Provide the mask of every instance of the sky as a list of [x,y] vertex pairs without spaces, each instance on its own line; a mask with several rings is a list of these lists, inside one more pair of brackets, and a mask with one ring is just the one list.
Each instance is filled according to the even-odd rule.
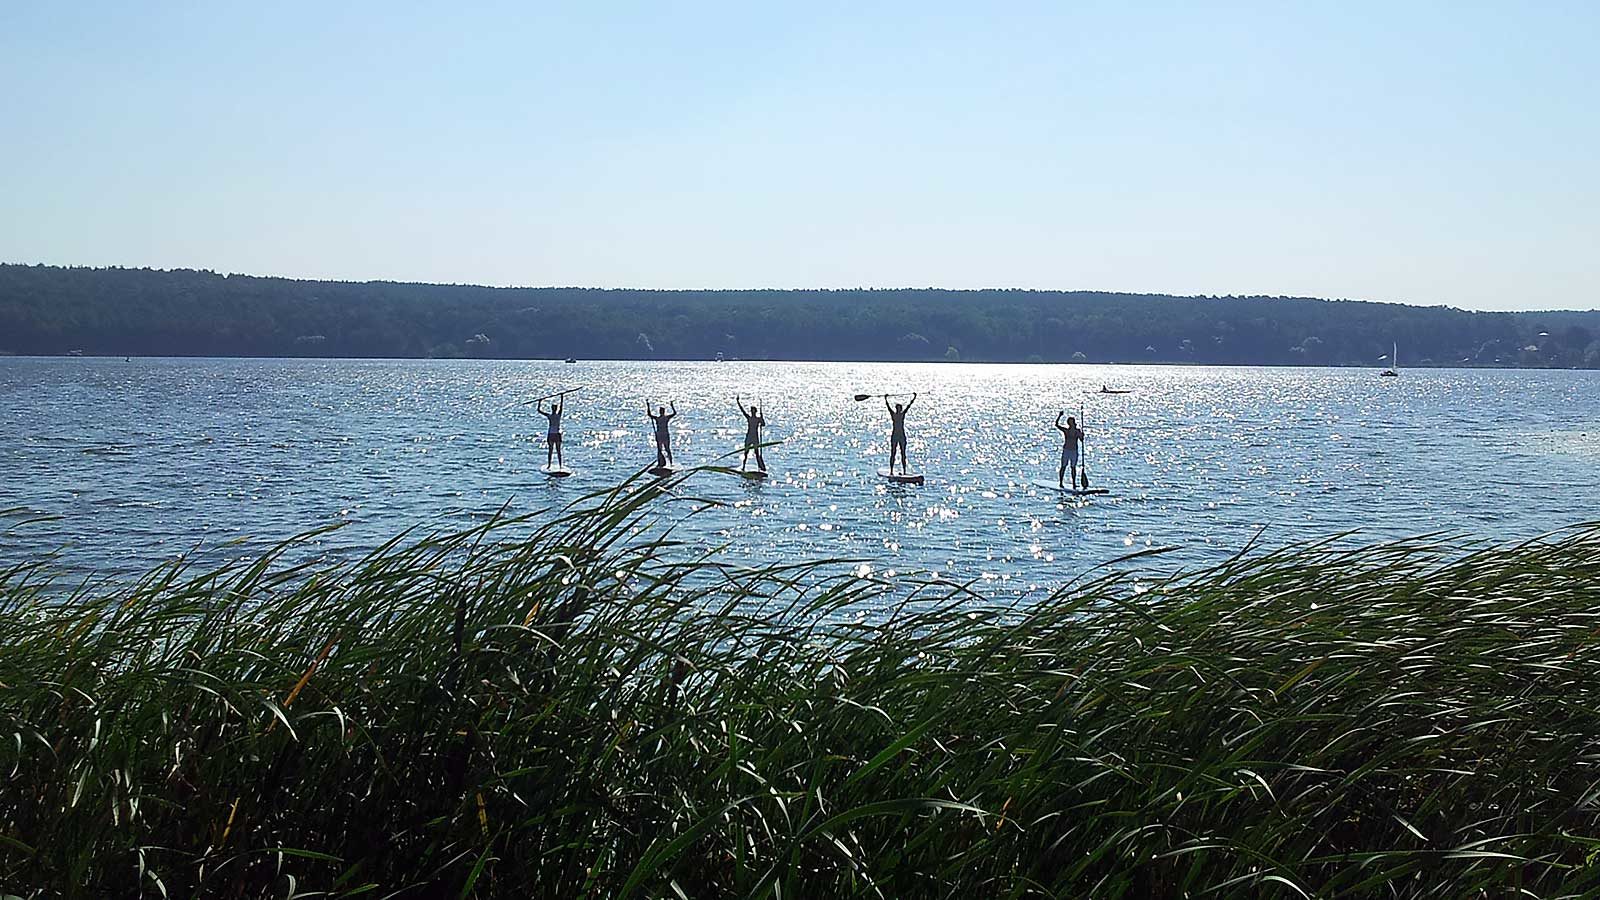
[[0,2],[0,262],[193,268],[311,278],[612,287],[983,287],[1343,297],[1484,309],[1600,308],[1600,2],[1036,3],[580,3]]

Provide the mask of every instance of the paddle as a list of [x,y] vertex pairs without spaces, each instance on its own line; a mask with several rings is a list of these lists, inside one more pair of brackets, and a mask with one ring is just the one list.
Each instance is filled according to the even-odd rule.
[[[1086,439],[1082,443],[1082,453],[1079,470],[1081,489],[1088,490],[1090,486],[1087,470],[1086,459],[1087,461]],[[1080,401],[1079,429],[1084,429],[1084,405]]]
[[857,402],[861,402],[869,399],[880,398],[886,399],[891,397],[904,396],[910,396],[906,394],[903,393],[899,394],[883,394],[879,395],[869,394],[855,394],[853,399]]
[[550,399],[563,396],[581,390],[578,388],[572,388],[536,398],[518,402],[506,408],[511,408],[517,406],[523,406],[540,402],[546,399]]

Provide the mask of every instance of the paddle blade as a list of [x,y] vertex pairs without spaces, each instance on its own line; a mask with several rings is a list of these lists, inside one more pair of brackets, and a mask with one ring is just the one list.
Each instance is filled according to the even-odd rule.
[[1081,488],[1085,490],[1089,489],[1090,485],[1089,478],[1088,479],[1086,468],[1080,468],[1080,476]]
[[858,394],[854,396],[854,401],[859,402],[864,401],[871,398],[872,395],[864,394]]

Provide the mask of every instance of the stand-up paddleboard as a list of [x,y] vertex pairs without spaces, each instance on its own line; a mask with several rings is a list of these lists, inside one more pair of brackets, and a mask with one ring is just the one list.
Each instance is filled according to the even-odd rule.
[[1090,488],[1086,489],[1062,486],[1053,481],[1037,479],[1031,482],[1039,488],[1060,493],[1064,495],[1077,496],[1084,496],[1105,495],[1110,493],[1109,489],[1103,488]]
[[769,472],[758,469],[742,469],[739,473],[742,477],[752,480],[763,480],[769,477]]
[[669,465],[653,466],[646,471],[651,475],[660,478],[671,476],[679,471],[676,465],[668,464]]
[[896,473],[889,469],[879,469],[878,474],[882,477],[893,483],[922,485],[924,482],[924,474],[912,472],[908,473]]
[[566,467],[558,465],[545,465],[540,467],[541,472],[551,478],[564,478],[572,476],[574,472]]

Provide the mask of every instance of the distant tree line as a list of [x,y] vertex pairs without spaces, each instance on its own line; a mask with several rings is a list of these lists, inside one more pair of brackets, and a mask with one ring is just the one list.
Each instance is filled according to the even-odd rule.
[[908,289],[671,291],[573,288],[501,288],[380,282],[332,282],[217,274],[210,271],[59,267],[0,264],[0,353],[46,355],[80,352],[93,355],[691,359],[942,360],[1025,362],[1126,362],[1295,365],[1379,365],[1397,342],[1402,366],[1600,367],[1600,311],[1512,313],[1291,297],[1200,297],[1092,292]]

